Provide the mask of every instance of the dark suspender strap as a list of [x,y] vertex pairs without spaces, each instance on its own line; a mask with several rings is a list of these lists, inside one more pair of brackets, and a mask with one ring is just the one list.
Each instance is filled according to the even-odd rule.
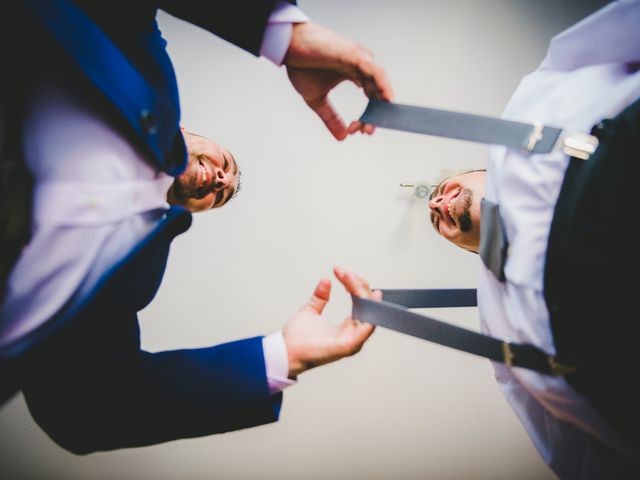
[[360,119],[361,122],[375,125],[379,127],[456,139],[495,145],[503,145],[509,148],[522,150],[534,154],[548,153],[559,147],[564,153],[585,160],[597,149],[598,141],[596,137],[580,133],[566,134],[560,128],[545,126],[539,123],[529,124],[496,118],[422,107],[398,104],[371,99]]
[[472,307],[477,306],[477,293],[476,289],[386,289],[382,291],[385,302],[401,305],[407,308],[433,308],[456,307]]
[[554,149],[562,130],[557,128],[512,121],[496,118],[429,108],[391,103],[372,99],[360,119],[363,123],[368,123],[385,128],[489,144],[503,145],[515,149],[523,149],[533,153],[549,153]]
[[530,369],[544,374],[557,376],[574,372],[572,367],[559,364],[556,359],[533,345],[514,343],[507,339],[502,340],[440,321],[427,316],[408,311],[407,308],[453,307],[460,306],[468,307],[476,305],[476,291],[472,289],[439,289],[437,290],[382,290],[384,301],[376,301],[352,296],[353,306],[352,316],[359,320],[430,341],[445,346],[477,355],[512,366]]

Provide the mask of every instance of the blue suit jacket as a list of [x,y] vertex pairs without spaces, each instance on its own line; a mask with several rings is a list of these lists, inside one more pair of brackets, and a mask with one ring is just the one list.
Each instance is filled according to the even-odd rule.
[[[50,321],[27,338],[0,353],[0,370],[10,371],[23,391],[34,420],[61,446],[76,453],[132,447],[238,429],[278,420],[281,395],[269,395],[260,336],[209,348],[152,353],[141,351],[137,313],[153,299],[162,279],[172,238],[189,228],[192,216],[182,208],[172,208],[157,228],[103,278],[96,289],[78,304],[63,309]],[[19,18],[42,37],[49,67],[85,86],[94,101],[108,112],[113,125],[124,132],[163,171],[177,175],[186,164],[185,148],[179,130],[179,103],[174,73],[155,19],[157,7],[200,25],[257,55],[273,1],[250,0],[229,2],[221,7],[204,7],[198,1],[132,2],[107,2],[77,1],[75,7],[62,0],[34,1],[35,9]],[[37,12],[58,4],[67,9],[63,15]],[[102,57],[81,52],[86,45],[97,46]],[[103,64],[117,66],[123,57],[130,66],[122,65],[117,75]],[[124,55],[110,58],[109,44]],[[74,36],[78,30],[87,34],[80,43]]]
[[74,453],[147,445],[170,440],[240,429],[277,420],[282,395],[269,396],[261,339],[257,337],[208,348],[150,353],[140,350],[140,335],[137,313],[152,300],[161,281],[171,241],[190,226],[192,215],[180,208],[172,208],[162,223],[121,262],[112,269],[90,296],[50,321],[38,334],[43,340],[32,337],[22,368],[22,389],[34,420],[59,444]]

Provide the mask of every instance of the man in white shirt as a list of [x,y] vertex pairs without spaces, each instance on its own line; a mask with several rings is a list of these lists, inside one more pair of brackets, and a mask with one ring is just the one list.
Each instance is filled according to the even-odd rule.
[[480,251],[480,202],[483,198],[498,205],[508,244],[502,280],[483,265],[479,279],[478,302],[483,331],[493,337],[534,345],[548,353],[566,358],[577,367],[577,373],[563,378],[539,374],[534,371],[495,364],[496,376],[503,392],[546,462],[561,478],[637,478],[640,430],[635,389],[638,363],[633,353],[638,336],[637,307],[633,302],[639,256],[636,245],[627,241],[634,225],[640,137],[640,1],[613,2],[555,37],[540,67],[521,81],[503,115],[507,119],[558,126],[568,132],[592,133],[600,138],[600,147],[589,160],[571,159],[560,151],[536,155],[492,146],[487,171],[472,171],[442,180],[429,200],[431,222],[440,235],[468,251]]

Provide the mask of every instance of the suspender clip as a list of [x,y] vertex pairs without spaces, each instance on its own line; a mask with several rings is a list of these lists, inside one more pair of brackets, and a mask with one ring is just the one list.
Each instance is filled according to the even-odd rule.
[[536,145],[543,137],[542,133],[544,126],[541,122],[534,122],[532,126],[531,132],[527,141],[527,144],[525,148],[528,152],[532,152],[535,148]]
[[569,135],[561,137],[561,147],[564,154],[584,160],[586,160],[593,154],[597,147],[599,142],[596,136],[579,133],[576,133]]

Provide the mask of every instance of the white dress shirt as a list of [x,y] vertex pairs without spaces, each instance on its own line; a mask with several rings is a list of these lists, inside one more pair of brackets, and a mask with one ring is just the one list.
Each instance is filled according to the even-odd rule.
[[[25,120],[24,139],[25,159],[34,177],[34,199],[32,223],[32,238],[21,254],[7,282],[7,291],[0,318],[0,349],[23,338],[44,324],[69,302],[78,301],[94,288],[106,271],[127,255],[133,247],[156,227],[169,207],[165,196],[174,179],[151,166],[137,150],[97,112],[66,87],[46,80],[38,88]],[[277,65],[281,65],[291,40],[292,23],[308,21],[307,17],[296,7],[286,2],[279,2],[270,17],[260,50],[261,54]],[[288,356],[282,333],[278,332],[262,339],[268,383],[271,393],[275,393],[296,382],[288,378]]]
[[[640,1],[623,1],[610,4],[553,38],[546,57],[538,69],[522,80],[503,114],[505,118],[529,122],[537,121],[572,132],[589,133],[592,126],[604,118],[612,118],[640,96]],[[486,198],[499,204],[511,249],[505,267],[506,282],[500,283],[484,265],[481,269],[478,296],[482,329],[492,336],[535,345],[549,353],[555,353],[548,313],[543,294],[544,263],[551,220],[569,158],[559,151],[540,155],[529,155],[499,147],[492,147],[487,170]],[[638,459],[639,448],[624,442],[599,413],[563,379],[538,374],[529,370],[494,364],[497,378],[503,392],[546,462],[561,478],[604,478],[621,465],[620,457],[611,456],[597,439],[620,453]]]

